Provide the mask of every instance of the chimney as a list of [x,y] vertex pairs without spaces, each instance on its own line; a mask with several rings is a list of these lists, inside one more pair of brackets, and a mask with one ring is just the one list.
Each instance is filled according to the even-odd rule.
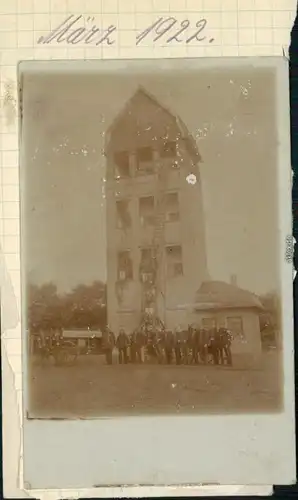
[[234,286],[237,286],[237,276],[236,274],[232,274],[230,278],[230,284]]

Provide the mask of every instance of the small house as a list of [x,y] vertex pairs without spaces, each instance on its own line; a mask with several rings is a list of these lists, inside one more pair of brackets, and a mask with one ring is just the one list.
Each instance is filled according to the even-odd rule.
[[259,355],[262,350],[262,346],[260,328],[259,313],[264,309],[258,297],[254,294],[248,291],[238,287],[235,283],[228,283],[220,281],[209,281],[202,283],[196,294],[193,306],[193,314],[194,322],[198,324],[203,328],[224,327],[230,330],[233,336],[233,353]]

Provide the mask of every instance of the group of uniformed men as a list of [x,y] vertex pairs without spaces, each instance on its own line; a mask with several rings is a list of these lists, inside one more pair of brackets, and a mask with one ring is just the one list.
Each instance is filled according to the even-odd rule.
[[135,363],[142,363],[147,359],[151,360],[155,359],[160,364],[164,363],[171,364],[174,360],[177,365],[184,364],[212,363],[216,365],[225,363],[232,366],[232,355],[231,351],[232,335],[226,328],[213,328],[208,330],[192,326],[190,326],[185,330],[178,328],[174,331],[167,329],[157,331],[153,328],[137,329],[133,333],[128,335],[122,327],[119,332],[117,338],[108,325],[103,333],[103,347],[105,351],[107,364],[112,364],[113,360],[113,352],[115,348],[118,350],[118,360],[119,364]]

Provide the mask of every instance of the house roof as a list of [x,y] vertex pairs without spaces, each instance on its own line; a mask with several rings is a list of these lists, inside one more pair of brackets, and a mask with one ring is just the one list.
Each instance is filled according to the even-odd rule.
[[[151,95],[148,91],[141,86],[139,86],[133,96],[128,100],[123,109],[122,109],[106,132],[106,150],[108,149],[111,138],[118,126],[124,118],[130,116],[133,120],[132,108],[140,109],[140,113],[142,113],[140,106],[139,107],[141,101],[149,101],[156,109],[164,112],[165,116],[167,115],[171,122],[175,123],[176,129],[175,135],[185,140],[186,147],[190,155],[198,162],[202,160],[195,140],[192,134],[188,130],[185,124],[179,116],[174,114],[168,109],[157,101],[155,97]],[[156,115],[156,119],[158,120],[160,116]]]
[[231,284],[220,281],[205,281],[201,286],[196,293],[194,307],[195,310],[200,310],[246,308],[264,309],[257,295]]

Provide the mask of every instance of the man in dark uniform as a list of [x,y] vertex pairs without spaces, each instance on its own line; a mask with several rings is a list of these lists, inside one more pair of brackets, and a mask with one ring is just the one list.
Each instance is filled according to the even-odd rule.
[[157,331],[156,346],[157,360],[159,364],[162,364],[164,360],[164,335],[165,333],[163,329],[160,329]]
[[165,331],[164,338],[164,347],[166,362],[167,364],[171,364],[173,355],[174,342],[174,338],[173,333],[170,329],[168,329]]
[[196,326],[192,326],[192,337],[191,341],[192,347],[192,361],[194,364],[198,364],[199,361],[198,358],[200,347],[200,329]]
[[144,362],[144,352],[145,340],[145,336],[141,329],[137,329],[133,334],[133,337],[134,347],[136,355],[136,360],[139,364]]
[[213,332],[214,342],[215,360],[217,360],[217,364],[223,363],[222,348],[222,341],[220,331],[220,329],[216,328],[214,328]]
[[187,331],[187,364],[192,364],[194,361],[194,338],[193,333],[195,329],[193,325],[189,325]]
[[103,340],[103,349],[105,350],[106,360],[107,364],[111,365],[112,364],[113,356],[113,350],[115,346],[115,336],[111,329],[110,330],[108,324],[103,333],[103,337],[102,342]]
[[158,342],[158,338],[156,329],[152,326],[151,325],[148,329],[147,347],[148,351],[149,359],[152,361],[159,361]]
[[214,364],[217,365],[219,364],[219,358],[218,339],[217,330],[215,327],[210,330],[210,334],[208,346],[208,350],[212,357],[213,361]]
[[47,336],[46,332],[42,330],[39,335],[38,338],[38,346],[40,358],[40,360],[43,367],[45,362],[49,357],[49,350],[47,342]]
[[180,328],[181,327],[178,327],[175,332],[175,352],[176,364],[179,365],[181,364],[182,358],[182,351],[183,337],[183,333]]
[[199,334],[200,340],[200,344],[199,351],[200,357],[203,363],[206,364],[208,360],[208,351],[209,337],[209,333],[207,329],[201,328]]
[[116,345],[118,349],[119,355],[119,364],[127,364],[128,360],[127,352],[129,341],[128,342],[128,337],[124,330],[125,329],[120,329],[119,334],[117,338]]
[[188,329],[183,329],[182,332],[182,343],[181,347],[182,353],[182,360],[183,364],[188,364],[189,360],[189,346],[188,342],[189,338],[189,333]]
[[232,336],[231,332],[225,328],[224,328],[222,332],[222,340],[221,338],[223,352],[226,358],[227,362],[227,364],[231,366],[232,364],[232,359],[231,346],[233,337]]
[[132,363],[136,363],[136,333],[135,330],[132,334],[128,335],[128,361]]
[[225,329],[222,327],[220,327],[218,332],[219,338],[219,358],[220,364],[224,365],[224,356],[225,338],[225,332],[224,334]]

